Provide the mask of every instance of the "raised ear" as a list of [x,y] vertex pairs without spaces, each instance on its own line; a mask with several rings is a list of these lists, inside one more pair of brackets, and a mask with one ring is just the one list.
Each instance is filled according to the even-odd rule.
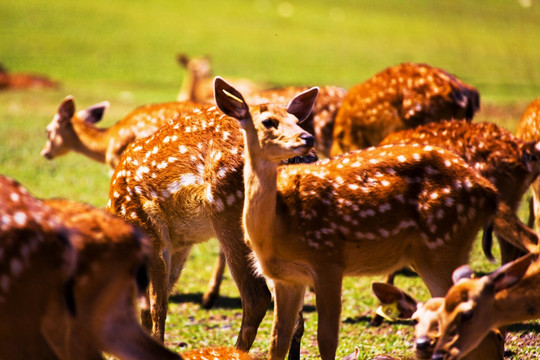
[[388,320],[394,321],[398,318],[410,318],[417,308],[417,301],[402,290],[390,284],[377,282],[373,282],[372,285],[372,290],[382,304],[381,308],[377,309],[377,313]]
[[495,292],[499,292],[512,286],[522,279],[532,262],[537,259],[537,254],[530,253],[514,261],[504,265],[488,276],[488,284],[492,286]]
[[72,118],[75,113],[75,102],[74,104],[73,96],[69,95],[61,102],[59,106],[58,111],[57,111],[61,121],[68,121]]
[[467,265],[463,265],[455,269],[452,275],[452,280],[454,284],[455,284],[462,279],[470,279],[474,277],[474,273],[472,269]]
[[215,101],[220,110],[225,114],[238,120],[241,121],[249,118],[249,108],[240,92],[239,92],[231,86],[220,77],[216,77],[214,80],[214,91]]
[[81,111],[79,115],[80,117],[86,121],[91,123],[94,124],[98,122],[102,119],[104,114],[106,110],[110,105],[109,101],[105,101],[91,106],[85,110]]
[[318,95],[319,87],[314,87],[299,94],[293,99],[292,99],[287,108],[287,112],[297,117],[300,123],[301,122],[306,119],[311,113],[316,100]]

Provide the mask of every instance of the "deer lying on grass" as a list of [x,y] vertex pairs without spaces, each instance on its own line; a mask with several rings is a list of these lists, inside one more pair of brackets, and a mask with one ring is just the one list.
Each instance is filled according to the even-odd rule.
[[[525,141],[540,141],[540,97],[531,102],[528,106],[521,118],[520,122],[519,122],[515,132],[515,136]],[[540,179],[536,179],[531,186],[533,196],[529,204],[529,218],[528,225],[532,228],[536,224],[537,228],[540,229]]]
[[[181,85],[180,91],[177,97],[177,101],[189,101],[205,103],[213,103],[214,98],[213,93],[213,79],[211,59],[209,56],[191,58],[184,54],[178,54],[177,59],[178,63],[187,70]],[[232,83],[246,93],[256,92],[262,90],[266,87],[247,79],[230,79]]]
[[490,330],[514,323],[540,318],[540,290],[540,262],[537,254],[528,254],[519,259],[504,265],[491,274],[477,279],[470,279],[464,278],[457,282],[448,292],[444,299],[444,305],[441,309],[440,315],[441,321],[440,337],[435,347],[432,359],[443,360],[441,359],[457,360],[461,359],[479,343]]
[[376,145],[387,135],[392,132],[409,128],[413,128],[419,125],[451,118],[471,120],[479,107],[479,93],[475,88],[465,83],[441,69],[422,64],[405,63],[387,68],[365,82],[350,88],[336,116],[334,127],[332,148],[330,153],[332,156],[353,150]]
[[0,63],[0,90],[11,89],[26,89],[49,88],[57,88],[59,85],[59,83],[48,78],[42,75],[33,74],[25,73],[11,73]]
[[[18,182],[0,175],[0,340],[0,359],[56,359],[54,352],[43,336],[41,327],[48,325],[63,326],[75,312],[71,288],[71,281],[76,260],[75,251],[69,239],[78,235],[65,226],[51,209],[33,197]],[[62,316],[57,317],[52,324],[47,324],[46,313],[46,305],[47,301],[59,303],[63,310]]]
[[107,210],[143,228],[152,240],[152,252],[149,262],[151,314],[143,314],[143,323],[158,339],[163,339],[168,296],[179,276],[192,245],[216,236],[226,256],[232,276],[238,287],[242,301],[243,317],[237,347],[247,351],[253,342],[259,325],[271,301],[264,279],[253,273],[250,263],[250,249],[244,244],[241,223],[244,194],[242,181],[243,153],[243,138],[236,120],[227,117],[214,106],[195,108],[190,112],[178,117],[149,137],[135,141],[126,149],[112,178]]
[[411,264],[426,284],[432,296],[443,296],[451,285],[451,272],[467,261],[469,250],[478,230],[494,217],[498,197],[493,186],[473,170],[457,155],[436,147],[407,145],[389,146],[351,153],[320,162],[278,168],[278,162],[292,156],[303,155],[313,147],[315,139],[296,124],[308,116],[317,97],[317,89],[313,88],[295,97],[286,110],[272,105],[249,107],[240,93],[220,78],[215,78],[215,101],[224,114],[236,119],[244,131],[244,183],[246,196],[243,213],[244,239],[254,252],[254,261],[265,276],[273,281],[275,302],[274,319],[269,355],[269,359],[283,359],[289,347],[296,317],[302,305],[306,285],[315,289],[319,322],[317,336],[321,359],[334,359],[338,341],[342,280],[345,275],[386,273]]
[[[40,155],[50,160],[67,153],[71,150],[81,153],[94,160],[108,165],[112,170],[116,167],[123,152],[128,145],[136,139],[149,136],[161,127],[181,114],[197,107],[204,106],[189,102],[173,102],[141,106],[130,113],[121,120],[109,128],[96,128],[94,124],[100,121],[109,105],[108,101],[100,103],[76,113],[73,97],[69,96],[64,99],[52,121],[47,127],[47,135],[48,139]],[[202,307],[211,308],[219,295],[219,289],[226,264],[224,254],[220,251],[212,278],[202,299]]]
[[[430,299],[424,303],[419,302],[406,293],[402,290],[390,284],[376,282],[372,284],[372,289],[374,293],[380,301],[382,305],[377,311],[389,320],[394,321],[398,319],[411,319],[416,321],[415,330],[415,351],[416,359],[423,359],[427,360],[432,358],[435,345],[440,335],[440,313],[444,304],[444,297],[435,297]],[[490,332],[482,342],[470,353],[464,358],[467,360],[500,360],[504,359],[504,341],[499,331],[494,330]],[[456,274],[464,270],[462,266],[460,270],[456,270]]]
[[[494,222],[494,230],[500,241],[502,264],[514,260],[523,254],[523,251],[537,251],[538,235],[519,220],[516,214],[517,209],[524,194],[540,173],[540,143],[522,141],[500,126],[490,123],[472,123],[461,120],[454,120],[437,123],[432,123],[415,128],[390,134],[380,144],[409,144],[434,145],[453,151],[464,159],[469,165],[494,184],[498,191],[500,200],[498,212]],[[487,255],[491,257],[489,244],[484,244]]]

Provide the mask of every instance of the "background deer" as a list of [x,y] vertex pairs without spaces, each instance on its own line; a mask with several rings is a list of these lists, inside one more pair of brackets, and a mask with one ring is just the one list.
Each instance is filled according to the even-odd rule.
[[163,339],[168,296],[176,281],[192,246],[216,236],[226,256],[232,276],[238,287],[242,301],[243,315],[237,347],[243,350],[249,349],[255,337],[257,329],[271,301],[264,279],[253,273],[250,263],[250,249],[244,244],[241,222],[244,194],[242,181],[243,155],[243,140],[237,121],[224,116],[215,106],[202,106],[178,117],[149,137],[135,141],[126,150],[112,178],[107,210],[145,229],[152,241],[152,250],[149,262],[151,315],[145,314],[143,322],[157,337]]
[[[190,101],[206,103],[213,103],[214,99],[213,92],[213,79],[211,58],[208,56],[204,56],[191,58],[182,53],[177,55],[177,60],[179,64],[187,70],[183,78],[180,91],[177,97],[177,101]],[[232,83],[246,93],[256,92],[263,90],[266,86],[254,82],[246,78],[238,79],[229,79]]]
[[[71,150],[78,152],[98,162],[105,163],[113,170],[118,163],[121,155],[127,146],[137,138],[145,137],[153,133],[180,114],[200,105],[190,102],[173,102],[141,106],[127,115],[121,120],[109,128],[97,128],[94,124],[100,121],[109,105],[108,101],[100,103],[76,113],[73,97],[68,96],[61,103],[52,121],[47,127],[47,141],[40,155],[50,160],[67,153]],[[226,264],[224,254],[220,251],[212,278],[202,299],[202,307],[211,308],[219,295],[219,289]]]
[[237,119],[244,132],[244,182],[246,198],[243,213],[245,240],[254,252],[254,260],[261,272],[273,281],[275,302],[274,322],[269,353],[269,359],[284,359],[289,346],[297,313],[301,308],[306,285],[314,286],[319,319],[317,337],[322,359],[334,359],[338,341],[342,277],[348,275],[387,273],[409,264],[413,265],[433,296],[442,296],[451,285],[451,272],[466,261],[472,242],[478,230],[493,217],[497,202],[495,189],[487,180],[481,177],[455,154],[436,147],[397,145],[350,153],[326,161],[278,168],[278,161],[294,155],[302,155],[314,146],[314,138],[296,124],[309,115],[317,95],[316,87],[293,98],[287,109],[269,105],[249,107],[240,93],[221,79],[215,78],[215,101],[224,114]]
[[522,223],[516,214],[523,195],[529,187],[537,178],[540,171],[540,148],[537,142],[528,142],[521,140],[505,129],[493,123],[471,123],[461,120],[453,120],[427,124],[419,127],[390,134],[382,141],[380,145],[401,143],[406,144],[435,145],[453,151],[464,159],[469,165],[494,184],[498,191],[500,200],[498,212],[494,222],[494,231],[500,239],[502,262],[505,263],[516,259],[526,251],[536,251],[538,242],[538,235]]
[[63,326],[75,312],[70,286],[76,259],[75,251],[69,239],[78,235],[65,227],[53,211],[31,195],[18,182],[0,175],[0,333],[0,359],[56,359],[54,352],[43,336],[41,327],[46,321],[46,302],[55,301],[62,310],[62,315],[56,318],[54,322],[56,326]]
[[334,127],[332,148],[330,154],[335,155],[353,150],[376,145],[387,135],[392,132],[415,127],[419,125],[451,118],[471,120],[479,108],[480,98],[477,90],[454,76],[441,69],[424,64],[404,63],[399,65],[387,68],[365,82],[350,88],[336,116]]
[[48,78],[42,75],[33,74],[27,73],[11,73],[0,63],[0,90],[13,89],[27,89],[50,88],[55,88],[59,87],[59,83]]
[[[540,141],[540,98],[538,98],[529,104],[521,118],[517,126],[515,133],[517,137],[525,141]],[[535,223],[540,230],[540,179],[536,179],[532,184],[531,188],[533,196],[529,204],[529,219],[528,223],[529,227],[534,227]]]
[[461,279],[450,289],[444,299],[444,305],[441,309],[440,315],[441,321],[440,338],[436,345],[433,359],[445,359],[456,360],[461,359],[474,348],[490,330],[514,323],[540,318],[540,292],[538,291],[540,283],[540,264],[537,254],[529,254],[503,266],[491,274],[477,279]]
[[[415,329],[415,351],[416,359],[420,359],[431,360],[435,345],[439,338],[440,332],[440,313],[444,304],[444,297],[438,297],[431,298],[424,303],[419,302],[404,291],[388,283],[380,283],[376,282],[372,284],[372,291],[380,301],[382,305],[377,312],[381,314],[389,320],[394,321],[398,319],[411,319],[416,322]],[[499,331],[494,330],[490,332],[482,342],[471,352],[463,359],[470,360],[500,360],[504,359],[504,341]],[[462,267],[454,273],[462,272]]]

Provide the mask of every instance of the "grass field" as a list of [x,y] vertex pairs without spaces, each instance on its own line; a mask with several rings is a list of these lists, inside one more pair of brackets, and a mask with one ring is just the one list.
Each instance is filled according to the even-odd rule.
[[[215,73],[224,76],[241,76],[276,85],[303,84],[327,84],[347,87],[363,81],[384,68],[405,61],[423,62],[443,68],[478,88],[482,96],[482,109],[475,120],[497,122],[513,131],[526,105],[540,94],[540,30],[540,7],[535,3],[526,8],[517,1],[486,0],[475,2],[468,1],[392,0],[376,2],[365,0],[280,1],[260,0],[200,1],[131,1],[127,0],[80,2],[68,0],[43,1],[39,0],[0,1],[0,62],[13,72],[43,73],[63,83],[61,88],[53,90],[0,91],[0,173],[14,177],[39,197],[66,197],[103,207],[108,197],[109,170],[105,167],[73,153],[50,163],[38,155],[45,142],[45,128],[65,95],[72,94],[79,109],[104,100],[112,102],[102,126],[109,126],[138,105],[175,100],[183,74],[174,57],[179,51],[194,56],[206,54],[212,56]],[[223,296],[212,311],[204,311],[199,308],[200,296],[209,277],[217,249],[214,241],[195,248],[171,299],[167,345],[180,351],[179,344],[194,347],[202,345],[233,345],[240,321],[240,305],[237,291],[229,275],[223,285]],[[399,356],[412,353],[412,328],[410,323],[386,324],[380,329],[366,325],[375,303],[370,291],[370,282],[379,278],[347,279],[344,286],[342,325],[338,358],[352,352],[357,345],[361,350],[361,359],[370,359],[372,355],[385,352]],[[509,359],[534,359],[540,329],[536,322],[512,328]],[[303,358],[317,358],[315,331],[317,321],[313,296],[306,297],[307,327],[303,343]],[[400,277],[397,283],[418,298],[426,300],[427,294],[419,278]],[[268,345],[271,317],[269,312],[254,344],[254,351],[264,355]],[[490,271],[497,266],[486,262],[477,248],[471,261],[478,271]]]

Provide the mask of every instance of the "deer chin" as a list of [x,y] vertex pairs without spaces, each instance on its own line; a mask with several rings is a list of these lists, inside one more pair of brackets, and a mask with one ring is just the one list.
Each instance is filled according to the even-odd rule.
[[312,147],[313,146],[305,145],[299,145],[301,146],[297,146],[292,149],[294,152],[296,156],[304,156],[306,155],[311,151]]

